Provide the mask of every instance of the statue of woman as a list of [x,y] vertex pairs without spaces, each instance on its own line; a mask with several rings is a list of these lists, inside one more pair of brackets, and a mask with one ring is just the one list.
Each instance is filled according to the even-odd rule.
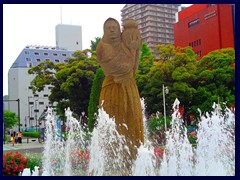
[[97,55],[97,60],[100,64],[104,72],[105,76],[102,86],[99,103],[110,117],[114,117],[116,123],[117,131],[121,134],[125,136],[130,152],[130,157],[132,160],[136,158],[137,149],[144,141],[142,111],[140,98],[134,75],[138,66],[139,52],[141,44],[141,35],[135,23],[132,19],[130,24],[127,23],[123,33],[124,40],[122,39],[122,35],[118,21],[112,18],[108,18],[104,24],[104,34],[97,47],[96,53]]

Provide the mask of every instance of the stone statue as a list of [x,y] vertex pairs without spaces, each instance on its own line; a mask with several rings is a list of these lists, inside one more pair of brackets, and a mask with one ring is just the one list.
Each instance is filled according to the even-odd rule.
[[141,44],[141,35],[138,29],[137,23],[133,20],[129,20],[123,25],[124,29],[122,33],[118,21],[112,18],[108,18],[104,24],[104,34],[97,47],[96,53],[97,55],[97,60],[100,64],[104,72],[105,76],[102,86],[99,104],[108,113],[110,117],[114,117],[115,119],[117,130],[120,134],[124,135],[131,153],[129,159],[136,159],[137,149],[144,140],[142,112],[140,98],[134,75],[138,67],[139,59],[139,55]]

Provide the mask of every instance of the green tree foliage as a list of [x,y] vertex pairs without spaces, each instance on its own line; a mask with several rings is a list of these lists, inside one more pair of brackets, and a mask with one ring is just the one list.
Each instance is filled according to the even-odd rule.
[[144,42],[141,47],[140,61],[139,62],[138,74],[144,74],[148,73],[151,67],[153,66],[155,57],[151,52],[151,51],[146,42]]
[[4,117],[5,128],[11,129],[16,125],[18,124],[18,115],[17,117],[16,113],[6,110],[4,110],[4,115],[3,119]]
[[191,47],[178,47],[176,48],[172,45],[157,45],[156,48],[159,52],[159,56],[149,70],[145,72],[139,70],[136,77],[141,97],[145,97],[146,109],[149,115],[159,111],[163,113],[163,92],[162,85],[168,86],[169,94],[166,94],[166,98],[167,114],[171,114],[172,106],[175,99],[178,98],[181,102],[180,106],[184,107],[185,111],[185,114],[198,114],[198,107],[202,112],[211,111],[212,109],[213,102],[218,102],[218,97],[220,98],[220,102],[224,102],[228,107],[234,105],[235,99],[235,51],[231,48],[217,50],[210,53],[199,60],[196,54],[193,52]]
[[96,121],[96,117],[95,114],[96,114],[98,110],[99,100],[102,84],[103,81],[105,76],[104,75],[103,71],[100,67],[97,71],[92,85],[90,97],[88,109],[88,127],[90,131],[92,131],[94,127]]
[[221,104],[222,107],[227,106],[231,106],[235,104],[235,53],[234,49],[230,48],[226,48],[224,49],[216,50],[211,52],[205,56],[198,62],[197,67],[197,80],[196,87],[197,91],[196,94],[198,98],[195,98],[193,102],[195,106],[192,106],[193,110],[200,108],[203,113],[212,109],[213,102],[217,103],[219,98],[220,102],[225,102]]
[[151,67],[153,66],[155,57],[151,52],[150,48],[148,47],[147,43],[143,42],[141,48],[141,52],[140,56],[139,65],[136,76],[135,76],[139,91],[140,95],[143,90],[148,77],[147,75],[149,72]]
[[64,115],[64,108],[68,107],[79,116],[80,116],[83,111],[87,113],[87,109],[89,101],[90,92],[93,80],[95,73],[99,66],[94,55],[89,57],[90,50],[84,50],[82,51],[76,51],[73,58],[69,58],[67,64],[61,63],[55,64],[50,61],[45,61],[40,63],[39,65],[28,70],[29,74],[34,74],[36,75],[31,84],[34,93],[37,91],[43,90],[46,85],[52,85],[51,93],[49,97],[50,102],[58,102],[58,113]]
[[159,111],[163,112],[163,94],[162,85],[168,86],[170,93],[166,95],[166,100],[167,112],[170,113],[172,104],[177,97],[180,100],[182,105],[186,106],[190,106],[193,95],[196,91],[192,85],[196,79],[195,70],[196,72],[196,61],[197,57],[190,47],[182,48],[176,48],[172,45],[157,45],[156,48],[160,54],[159,58],[157,59],[157,63],[154,64],[147,75],[144,88],[141,94],[145,99],[147,106],[147,112],[151,114]]
[[91,46],[90,44],[91,51],[96,51],[97,46],[101,39],[100,37],[95,37],[95,41],[91,40]]

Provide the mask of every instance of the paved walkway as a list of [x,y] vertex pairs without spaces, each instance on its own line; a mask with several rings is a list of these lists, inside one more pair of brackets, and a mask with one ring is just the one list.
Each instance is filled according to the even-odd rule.
[[43,148],[43,143],[39,143],[37,138],[29,138],[27,141],[27,138],[23,138],[22,143],[23,144],[14,144],[14,147],[11,142],[7,142],[4,144],[3,145],[3,151],[14,151],[32,149],[39,148]]

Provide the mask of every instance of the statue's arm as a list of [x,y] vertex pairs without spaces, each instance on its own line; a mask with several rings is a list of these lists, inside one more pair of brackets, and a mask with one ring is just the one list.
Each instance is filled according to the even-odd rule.
[[140,31],[138,30],[135,35],[135,40],[134,38],[135,44],[134,42],[136,50],[135,54],[136,52],[135,57],[135,63],[133,68],[133,72],[135,75],[138,69],[139,64],[140,52],[141,47],[142,43],[142,40]]
[[138,70],[139,62],[140,50],[136,50],[135,63],[133,69],[133,74],[136,74],[137,70]]
[[100,63],[104,62],[108,62],[112,60],[112,48],[109,44],[105,43],[104,43],[100,41],[97,47],[96,51],[97,61]]

